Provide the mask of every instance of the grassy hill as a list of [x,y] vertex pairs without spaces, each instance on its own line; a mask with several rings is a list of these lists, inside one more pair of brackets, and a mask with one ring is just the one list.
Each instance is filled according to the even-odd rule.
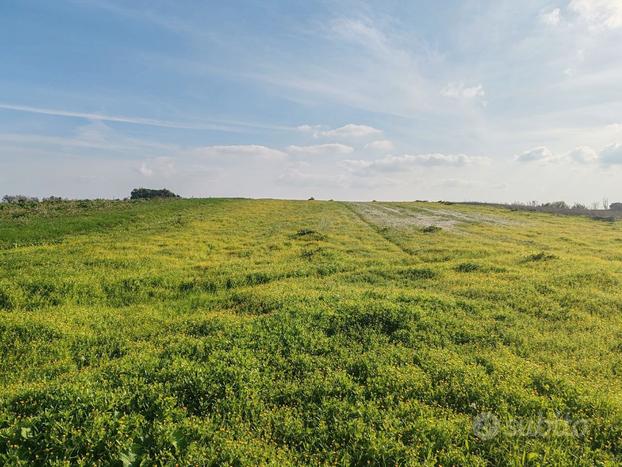
[[621,223],[478,206],[425,203],[360,203],[214,199],[137,202],[54,202],[29,206],[0,205],[0,464],[224,464],[319,464],[540,465],[610,465],[622,463],[622,230]]

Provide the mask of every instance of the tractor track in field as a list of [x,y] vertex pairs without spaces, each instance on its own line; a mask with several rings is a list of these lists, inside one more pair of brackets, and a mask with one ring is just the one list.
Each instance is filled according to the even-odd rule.
[[460,212],[439,208],[431,208],[418,206],[410,208],[388,206],[378,203],[366,203],[360,202],[346,204],[364,220],[380,228],[384,227],[397,228],[418,227],[423,228],[432,226],[451,231],[464,224],[483,223],[502,225],[511,225],[516,223],[498,216]]
[[372,230],[384,239],[384,240],[398,248],[401,251],[409,256],[414,256],[413,252],[399,243],[383,232],[382,227],[376,224],[365,218],[365,216],[352,205],[356,203],[343,203],[344,206],[349,210],[365,224]]

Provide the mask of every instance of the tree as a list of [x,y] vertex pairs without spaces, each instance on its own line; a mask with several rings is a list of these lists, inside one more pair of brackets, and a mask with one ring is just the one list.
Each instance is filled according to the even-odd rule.
[[131,194],[130,199],[134,200],[143,199],[166,198],[176,198],[180,197],[167,189],[156,189],[138,188],[132,190]]
[[618,211],[622,211],[622,203],[620,202],[614,202],[609,205],[609,209],[611,210]]

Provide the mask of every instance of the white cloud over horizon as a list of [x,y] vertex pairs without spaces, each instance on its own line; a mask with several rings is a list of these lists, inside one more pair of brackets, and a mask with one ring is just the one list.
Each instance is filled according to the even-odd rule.
[[542,146],[531,149],[515,156],[515,160],[520,163],[532,163],[536,162],[550,164],[557,163],[599,164],[602,166],[608,166],[622,164],[622,144],[618,143],[613,143],[598,151],[589,146],[580,146],[562,154],[554,154],[549,148]]

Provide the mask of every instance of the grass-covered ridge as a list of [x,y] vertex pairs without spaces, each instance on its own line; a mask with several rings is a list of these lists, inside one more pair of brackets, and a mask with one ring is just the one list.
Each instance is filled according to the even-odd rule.
[[[507,465],[544,464],[589,465],[622,463],[622,224],[486,207],[427,203],[362,203],[227,200],[165,200],[148,202],[60,202],[26,208],[0,207],[0,464],[170,464],[378,464]],[[473,433],[473,418],[489,411],[503,423],[519,420],[588,420],[583,436],[497,436],[483,440]]]

